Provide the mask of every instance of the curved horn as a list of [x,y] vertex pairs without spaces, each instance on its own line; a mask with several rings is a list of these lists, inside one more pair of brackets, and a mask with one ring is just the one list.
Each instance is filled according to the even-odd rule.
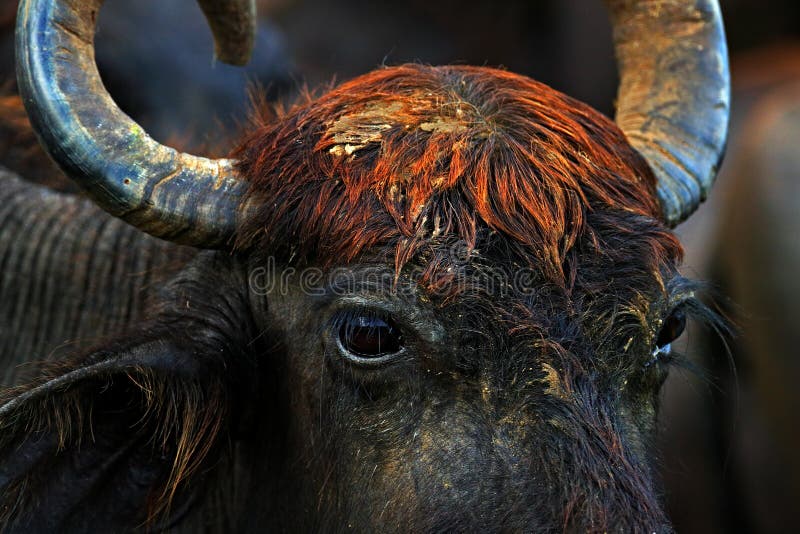
[[215,57],[221,61],[234,65],[245,65],[249,60],[255,43],[256,25],[256,11],[255,0],[230,0],[226,1],[214,0],[197,0],[204,13],[214,36],[215,46]]
[[[206,248],[224,247],[234,233],[239,203],[246,185],[237,177],[231,159],[213,160],[182,153],[158,143],[118,108],[103,86],[94,59],[94,37],[97,14],[104,0],[22,0],[18,9],[16,39],[18,85],[32,124],[43,145],[68,176],[75,180],[97,204],[113,215],[155,236],[179,243]],[[252,45],[254,27],[252,1],[203,0],[203,6],[209,20],[222,15],[219,24],[213,24],[218,58],[222,60],[245,60]],[[237,24],[243,27],[232,37],[221,38],[221,34]]]
[[618,93],[616,121],[634,148],[647,160],[657,179],[657,189],[665,222],[673,227],[692,214],[706,197],[712,185],[724,154],[727,137],[730,103],[730,80],[724,28],[717,0],[605,0],[611,15],[616,53],[621,81]]

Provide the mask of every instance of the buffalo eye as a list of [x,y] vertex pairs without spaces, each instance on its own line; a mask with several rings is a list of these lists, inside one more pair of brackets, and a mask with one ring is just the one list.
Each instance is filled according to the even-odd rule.
[[348,313],[340,319],[338,333],[339,342],[349,358],[356,362],[383,360],[401,351],[403,347],[403,338],[399,329],[390,317],[384,317],[369,313]]
[[659,351],[668,351],[670,344],[678,338],[683,332],[686,326],[686,315],[684,310],[680,309],[675,309],[663,323],[662,327],[657,336],[656,341],[656,349]]

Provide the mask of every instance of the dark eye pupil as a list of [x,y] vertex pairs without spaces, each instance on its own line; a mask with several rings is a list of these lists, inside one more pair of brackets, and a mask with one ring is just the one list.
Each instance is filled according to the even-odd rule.
[[358,316],[346,319],[340,327],[339,335],[342,346],[351,353],[363,357],[377,357],[397,352],[402,348],[402,338],[398,329],[388,321],[376,317]]
[[662,348],[676,340],[684,331],[686,324],[686,316],[684,311],[680,310],[676,310],[666,319],[658,335],[656,343],[658,348]]

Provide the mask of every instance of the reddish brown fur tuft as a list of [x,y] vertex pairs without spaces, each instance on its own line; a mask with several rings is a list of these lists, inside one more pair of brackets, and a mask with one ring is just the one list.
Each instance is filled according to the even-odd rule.
[[378,70],[347,82],[318,99],[293,106],[279,121],[262,121],[235,152],[244,175],[252,181],[251,194],[262,211],[246,225],[238,243],[245,247],[259,241],[272,251],[283,243],[295,244],[294,253],[326,263],[348,262],[377,244],[394,248],[398,267],[414,255],[421,243],[441,235],[458,235],[470,248],[476,245],[476,231],[481,225],[506,235],[529,250],[532,263],[552,278],[564,280],[562,265],[567,252],[585,230],[587,213],[595,209],[621,210],[657,219],[659,211],[654,192],[654,177],[642,158],[632,149],[614,123],[586,105],[529,78],[501,70],[482,67],[409,65]]

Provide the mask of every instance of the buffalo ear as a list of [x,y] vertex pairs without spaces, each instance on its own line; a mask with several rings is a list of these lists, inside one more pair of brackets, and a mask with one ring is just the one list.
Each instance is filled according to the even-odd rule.
[[100,525],[106,531],[124,531],[165,520],[190,503],[183,484],[219,453],[218,445],[227,428],[229,389],[222,379],[226,374],[212,359],[156,341],[118,352],[99,353],[47,370],[43,377],[26,386],[10,389],[0,395],[0,523],[13,532],[55,532],[96,531]]

